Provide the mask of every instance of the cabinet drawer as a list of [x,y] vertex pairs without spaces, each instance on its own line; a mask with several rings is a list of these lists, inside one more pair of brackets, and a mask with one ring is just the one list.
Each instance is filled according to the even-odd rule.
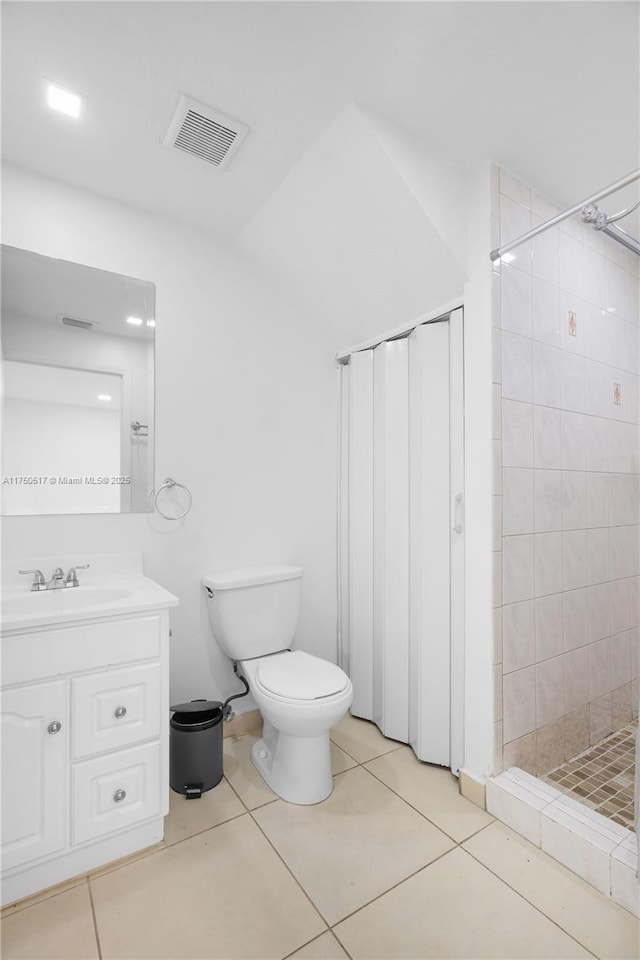
[[6,686],[121,664],[159,658],[161,654],[162,624],[168,622],[159,615],[154,615],[101,622],[81,622],[75,625],[22,635],[2,637],[3,674],[2,683]]
[[136,823],[160,815],[162,809],[161,754],[160,743],[156,742],[75,764],[72,769],[72,803],[71,808],[72,842],[78,844],[98,838],[106,834],[130,827]]
[[71,682],[71,696],[73,727],[72,754],[75,759],[161,736],[161,693],[162,687],[160,662],[74,678]]

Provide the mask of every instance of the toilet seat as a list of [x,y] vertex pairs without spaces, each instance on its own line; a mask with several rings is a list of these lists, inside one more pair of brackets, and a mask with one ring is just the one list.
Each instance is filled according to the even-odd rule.
[[288,651],[259,659],[255,675],[255,680],[265,696],[292,702],[311,702],[336,696],[346,690],[350,682],[346,674],[337,665],[300,651]]

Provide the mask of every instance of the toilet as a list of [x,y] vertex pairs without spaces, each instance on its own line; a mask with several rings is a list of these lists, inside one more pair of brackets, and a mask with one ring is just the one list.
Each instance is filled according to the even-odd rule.
[[209,615],[214,637],[222,651],[238,664],[264,720],[263,736],[252,748],[252,762],[271,789],[282,798],[295,804],[316,804],[327,798],[333,790],[330,755],[329,732],[348,710],[354,696],[349,677],[336,665],[309,654],[291,649],[300,617],[302,567],[279,565],[228,570],[204,576],[201,581],[207,593]]

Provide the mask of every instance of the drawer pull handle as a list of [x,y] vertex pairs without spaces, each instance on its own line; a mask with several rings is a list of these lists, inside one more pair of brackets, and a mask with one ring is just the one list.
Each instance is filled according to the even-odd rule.
[[126,797],[126,791],[122,789],[117,789],[113,796],[114,803],[119,803],[123,801]]
[[124,718],[127,713],[127,708],[123,706],[118,706],[114,712],[114,718],[119,719]]
[[52,735],[59,733],[62,728],[61,722],[56,720],[50,723],[47,728],[48,733]]

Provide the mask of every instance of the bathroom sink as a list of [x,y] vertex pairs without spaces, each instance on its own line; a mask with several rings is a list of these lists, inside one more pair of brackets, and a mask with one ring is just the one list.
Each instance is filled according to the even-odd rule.
[[25,629],[92,619],[109,618],[126,614],[143,613],[147,610],[155,610],[176,605],[178,600],[152,580],[142,575],[113,577],[82,584],[78,587],[61,588],[57,590],[33,591],[12,589],[3,593],[0,603],[0,632],[4,636],[15,631],[23,632]]
[[78,587],[46,591],[30,592],[25,595],[6,598],[2,602],[2,612],[3,618],[23,614],[41,614],[52,613],[63,610],[73,610],[89,607],[101,607],[106,604],[125,599],[132,591],[125,588],[86,588]]

